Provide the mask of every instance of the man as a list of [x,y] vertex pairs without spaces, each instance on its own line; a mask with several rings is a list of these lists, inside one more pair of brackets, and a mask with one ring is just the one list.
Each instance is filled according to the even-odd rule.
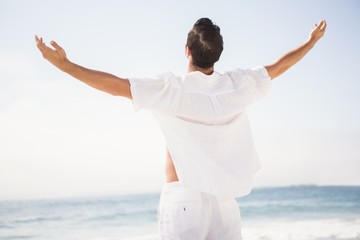
[[195,23],[188,35],[185,51],[189,61],[187,74],[180,78],[168,72],[155,78],[131,79],[121,78],[107,73],[85,68],[69,61],[64,50],[55,42],[50,42],[54,49],[46,46],[42,39],[35,36],[37,45],[44,58],[58,68],[94,88],[115,95],[131,99],[135,108],[150,109],[159,123],[167,143],[166,175],[167,181],[162,191],[158,213],[159,231],[162,239],[210,240],[214,239],[229,240],[241,239],[240,213],[235,198],[248,194],[251,190],[253,177],[259,166],[258,159],[252,139],[246,109],[252,102],[266,95],[271,87],[271,81],[280,75],[300,60],[318,41],[324,34],[327,25],[324,20],[314,27],[307,41],[296,49],[286,54],[273,64],[250,69],[239,69],[221,74],[214,70],[214,65],[219,59],[223,49],[223,41],[219,28],[209,18],[202,18]]

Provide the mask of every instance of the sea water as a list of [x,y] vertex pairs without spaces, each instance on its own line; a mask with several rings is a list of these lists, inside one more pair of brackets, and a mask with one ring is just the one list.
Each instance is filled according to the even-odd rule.
[[[0,201],[0,240],[57,240],[61,239],[70,240],[151,240],[158,239],[156,219],[159,193],[149,194],[90,197],[84,198],[50,199]],[[250,240],[360,240],[360,187],[310,186],[263,188],[254,189],[249,196],[238,199],[242,220],[243,240]]]

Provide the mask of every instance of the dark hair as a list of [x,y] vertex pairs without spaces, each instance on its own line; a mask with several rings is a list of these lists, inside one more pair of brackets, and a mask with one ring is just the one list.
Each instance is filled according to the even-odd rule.
[[216,25],[208,18],[200,18],[194,25],[192,29],[188,34],[187,42],[186,46],[190,49],[192,56],[192,65],[202,68],[209,68],[214,66],[214,63],[218,61],[223,50],[223,39],[220,33],[220,28]]

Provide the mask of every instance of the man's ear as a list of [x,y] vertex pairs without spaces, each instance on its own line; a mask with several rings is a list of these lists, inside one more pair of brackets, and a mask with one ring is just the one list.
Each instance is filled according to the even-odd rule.
[[190,50],[186,45],[185,50],[185,54],[187,58],[190,58],[191,56],[191,51]]

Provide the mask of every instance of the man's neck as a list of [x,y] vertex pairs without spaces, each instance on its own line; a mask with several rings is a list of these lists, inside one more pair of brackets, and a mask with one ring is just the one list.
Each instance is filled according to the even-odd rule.
[[190,63],[189,62],[188,69],[188,73],[195,71],[199,71],[206,75],[211,75],[214,71],[214,67],[207,68],[203,69],[205,68],[200,68],[195,66]]

